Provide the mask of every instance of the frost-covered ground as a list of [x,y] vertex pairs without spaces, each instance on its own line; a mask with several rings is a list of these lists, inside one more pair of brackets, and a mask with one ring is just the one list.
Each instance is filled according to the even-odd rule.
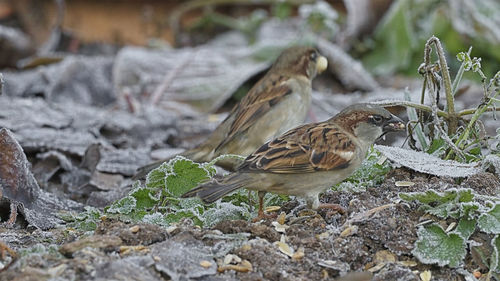
[[[27,158],[14,156],[21,179],[30,179],[26,185],[36,196],[25,196],[24,192],[12,193],[4,185],[4,196],[0,201],[0,214],[3,222],[8,219],[10,203],[15,199],[24,203],[13,229],[0,226],[0,240],[18,253],[18,259],[8,270],[0,274],[0,280],[264,280],[315,280],[336,278],[343,280],[425,280],[430,272],[433,280],[473,280],[472,272],[487,273],[494,264],[492,257],[499,246],[492,246],[499,216],[489,202],[498,202],[500,183],[497,175],[483,171],[475,166],[461,168],[474,170],[467,179],[446,177],[457,176],[455,167],[443,169],[438,162],[423,166],[420,157],[387,157],[401,165],[412,166],[414,170],[384,166],[373,170],[373,161],[352,179],[323,194],[321,202],[341,204],[346,214],[307,211],[301,201],[271,196],[267,205],[276,205],[277,218],[253,223],[250,218],[255,215],[254,203],[243,190],[215,207],[199,207],[195,201],[171,202],[156,211],[157,202],[164,199],[145,192],[130,179],[137,167],[195,145],[217,126],[233,103],[230,96],[246,82],[255,80],[281,49],[301,36],[297,23],[272,21],[261,26],[254,45],[248,46],[243,36],[236,32],[225,33],[206,44],[193,48],[155,50],[125,47],[115,56],[98,57],[70,56],[61,62],[29,70],[4,73],[5,84],[0,99],[0,125],[13,133],[2,132],[2,148],[16,151],[18,142]],[[421,80],[383,78],[376,80],[356,61],[330,42],[320,40],[315,43],[322,54],[328,57],[332,68],[314,81],[313,107],[308,120],[324,120],[354,102],[404,98],[402,88],[408,87],[413,101],[419,100]],[[431,190],[442,192],[453,190],[475,196],[451,202],[438,200],[427,202],[445,213],[426,214],[419,202],[401,200],[400,193],[425,192]],[[435,236],[434,251],[441,259],[433,260],[416,251],[417,234],[430,230],[434,222],[443,233]],[[485,208],[477,227],[457,226],[456,209],[462,210]],[[456,107],[464,108],[474,106],[482,97],[480,88],[472,85],[465,95],[457,97]],[[499,124],[489,115],[485,115],[484,123],[488,132],[494,133]],[[459,237],[456,229],[469,231],[467,238]],[[401,137],[388,140],[384,144],[402,143]],[[7,254],[0,267],[6,266],[13,257]],[[164,219],[160,212],[175,214]],[[217,109],[223,113],[206,114]],[[419,174],[415,170],[438,175]],[[457,238],[450,242],[447,237]]]

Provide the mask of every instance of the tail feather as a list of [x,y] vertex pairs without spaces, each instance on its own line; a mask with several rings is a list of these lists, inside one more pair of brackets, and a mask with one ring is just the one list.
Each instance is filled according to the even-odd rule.
[[182,198],[193,197],[198,196],[205,204],[209,204],[214,202],[233,191],[243,187],[242,181],[224,181],[227,183],[219,183],[215,180],[210,182],[205,183],[189,191],[181,196]]

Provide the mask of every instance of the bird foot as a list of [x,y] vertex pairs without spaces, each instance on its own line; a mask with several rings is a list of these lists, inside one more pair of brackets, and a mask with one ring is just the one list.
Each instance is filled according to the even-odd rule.
[[262,220],[273,219],[277,218],[278,214],[276,213],[269,214],[265,214],[262,210],[262,212],[259,211],[258,216],[251,221],[254,222],[254,223]]
[[318,209],[329,209],[329,211],[327,211],[327,215],[330,216],[335,212],[342,214],[345,214],[345,209],[344,211],[343,207],[338,204],[323,203],[318,206]]

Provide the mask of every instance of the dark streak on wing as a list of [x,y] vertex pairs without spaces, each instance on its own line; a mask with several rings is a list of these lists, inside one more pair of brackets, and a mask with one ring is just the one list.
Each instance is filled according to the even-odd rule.
[[229,132],[225,139],[215,148],[215,152],[239,135],[246,131],[260,118],[268,112],[286,96],[294,92],[285,82],[290,78],[286,76],[269,73],[259,81],[249,92],[243,99],[238,106],[234,108],[230,114],[235,116],[233,123],[231,124]]
[[259,172],[280,173],[284,174],[291,173],[307,173],[317,171],[325,171],[345,168],[354,156],[355,150],[355,146],[350,139],[350,136],[343,133],[336,126],[326,122],[311,124],[304,125],[289,131],[280,137],[264,145],[259,149],[248,157],[238,170],[242,172]]

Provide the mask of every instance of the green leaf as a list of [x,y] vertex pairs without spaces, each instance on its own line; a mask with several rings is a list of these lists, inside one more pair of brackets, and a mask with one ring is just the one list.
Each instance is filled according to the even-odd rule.
[[473,190],[468,188],[464,189],[459,189],[458,192],[459,198],[459,202],[472,202],[474,198]]
[[394,1],[390,8],[378,25],[375,30],[375,41],[376,46],[363,60],[363,64],[372,69],[377,74],[386,74],[391,73],[398,69],[405,68],[410,64],[411,57],[415,44],[416,35],[411,24],[411,9],[409,0]]
[[410,201],[416,200],[417,201],[424,204],[429,204],[435,202],[445,203],[453,200],[457,197],[456,193],[449,192],[445,193],[439,193],[433,190],[428,190],[424,192],[404,193],[400,193],[399,195],[403,200]]
[[352,187],[359,191],[368,187],[376,186],[382,183],[385,178],[385,175],[391,170],[391,166],[388,160],[383,163],[379,165],[378,161],[380,160],[381,156],[380,152],[371,147],[366,158],[363,162],[360,168],[359,168],[348,178],[334,187],[335,190],[352,190]]
[[100,221],[102,214],[97,208],[86,206],[84,209],[84,211],[74,216],[74,222],[73,222],[68,225],[82,231],[93,231],[96,229],[97,225]]
[[147,223],[149,223],[165,227],[170,225],[169,220],[167,220],[165,215],[161,213],[157,212],[156,212],[151,214],[147,214],[142,218],[142,222]]
[[427,264],[434,264],[436,263],[440,266],[448,265],[451,267],[458,267],[463,261],[466,254],[466,244],[464,239],[459,234],[453,233],[448,234],[437,224],[433,224],[423,227],[422,225],[418,230],[417,234],[419,238],[415,244],[415,249],[411,252],[418,258],[420,262]]
[[123,198],[114,203],[106,209],[104,210],[109,213],[122,214],[130,214],[136,207],[137,200],[133,197],[131,196],[127,196]]
[[453,232],[456,233],[460,235],[464,240],[468,240],[470,236],[474,233],[476,226],[476,221],[471,219],[461,219],[458,224],[457,228]]
[[167,173],[169,165],[168,163],[163,163],[157,168],[148,173],[146,177],[146,186],[153,189],[160,189],[164,187],[165,185],[165,178],[167,177]]
[[144,187],[141,187],[134,190],[129,195],[136,199],[136,209],[142,209],[140,210],[153,208],[159,201],[159,196],[155,196],[155,192],[152,190],[148,188]]
[[411,201],[416,200],[425,205],[422,208],[428,213],[443,218],[453,217],[457,219],[464,216],[469,217],[471,211],[477,210],[479,206],[471,204],[475,196],[472,189],[467,188],[463,189],[451,189],[441,193],[433,190],[427,190],[426,192],[400,193],[399,197],[407,201]]
[[[418,122],[418,116],[415,108],[411,107],[407,106],[409,107],[406,107],[408,117],[410,122],[415,125],[413,129],[422,148],[425,152],[428,148],[428,146],[427,141],[422,129],[422,124]],[[405,101],[407,101],[411,102],[411,96],[409,91],[407,87],[404,92],[404,97]]]
[[447,145],[443,138],[439,138],[437,139],[433,139],[430,146],[428,148],[426,152],[430,154],[432,154],[438,157],[440,157],[445,151]]
[[211,227],[218,223],[218,222],[226,220],[230,220],[249,219],[251,216],[250,212],[246,208],[234,205],[230,203],[220,202],[215,208],[211,208],[206,211],[201,217],[204,222],[204,227]]
[[478,225],[481,230],[482,231],[491,234],[500,234],[500,204],[496,203],[490,211],[481,215],[480,216],[478,220]]
[[172,174],[169,174],[166,180],[166,190],[168,194],[175,197],[179,197],[183,194],[195,187],[201,182],[210,178],[210,172],[205,168],[203,166],[188,159],[179,157],[177,157],[168,163],[172,166]]
[[500,235],[497,235],[492,239],[491,244],[493,249],[492,254],[490,261],[490,272],[493,271],[500,273]]
[[198,216],[191,211],[186,210],[184,211],[178,211],[174,213],[170,213],[165,215],[165,222],[169,224],[180,221],[181,219],[186,218],[191,218],[195,224],[199,226],[203,226],[203,223]]

